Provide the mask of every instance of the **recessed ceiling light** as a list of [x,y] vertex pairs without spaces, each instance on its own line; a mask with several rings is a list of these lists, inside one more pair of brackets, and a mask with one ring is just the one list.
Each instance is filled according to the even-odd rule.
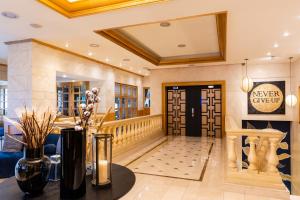
[[291,34],[287,31],[285,31],[283,34],[284,37],[287,37]]
[[66,43],[65,46],[67,49],[69,47],[69,43]]
[[108,62],[110,61],[109,58],[106,58],[105,61]]
[[119,65],[121,68],[123,66],[121,62]]
[[162,27],[169,27],[171,25],[170,22],[161,22],[160,25]]
[[64,78],[66,78],[68,76],[64,74],[64,75],[61,76]]
[[95,47],[96,48],[100,46],[97,44],[91,43],[93,44],[88,45],[91,47]]
[[182,48],[186,47],[186,44],[178,44],[177,47]]
[[72,82],[75,82],[75,80],[72,80]]
[[92,56],[93,54],[94,53],[90,52],[89,51],[88,56]]
[[124,58],[123,61],[128,62],[131,60],[128,58]]
[[271,52],[269,52],[265,55],[270,56],[271,56]]
[[18,15],[12,12],[6,11],[5,11],[0,14],[3,16],[11,19],[15,19],[19,17]]
[[33,28],[42,28],[42,25],[34,23],[32,23],[29,25]]
[[278,43],[274,43],[273,47],[276,48],[280,47],[279,46],[279,44]]

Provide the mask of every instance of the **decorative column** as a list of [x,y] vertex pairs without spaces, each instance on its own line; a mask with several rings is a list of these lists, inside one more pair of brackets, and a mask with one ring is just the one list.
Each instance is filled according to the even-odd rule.
[[40,56],[44,52],[39,50],[39,45],[29,40],[19,41],[7,42],[8,48],[8,100],[9,104],[8,111],[8,118],[17,118],[16,109],[21,108],[25,106],[29,109],[33,107],[40,111],[44,109],[56,110],[56,73],[55,66],[52,66],[51,63],[44,60]]
[[277,153],[278,144],[280,140],[280,138],[269,138],[270,146],[270,151],[267,159],[268,161],[267,168],[267,172],[274,173],[278,172],[278,170],[277,166],[279,163],[279,159]]
[[250,148],[248,158],[249,164],[248,171],[252,171],[257,172],[258,168],[258,161],[256,153],[256,142],[258,139],[258,137],[253,137],[249,136],[248,138],[249,140]]
[[265,170],[267,163],[267,155],[269,148],[269,141],[267,137],[260,137],[259,148],[257,151],[258,163],[258,167],[259,171],[263,171],[263,173],[266,169]]
[[228,168],[232,170],[237,171],[237,158],[235,146],[235,143],[237,136],[227,136],[227,148],[228,164]]

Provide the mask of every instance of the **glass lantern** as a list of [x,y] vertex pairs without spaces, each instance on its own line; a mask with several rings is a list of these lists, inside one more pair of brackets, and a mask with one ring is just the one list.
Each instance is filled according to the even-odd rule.
[[108,186],[112,183],[111,182],[112,156],[112,141],[113,137],[112,134],[93,134],[93,161],[92,178],[93,176],[92,183],[93,185],[102,187],[103,186]]

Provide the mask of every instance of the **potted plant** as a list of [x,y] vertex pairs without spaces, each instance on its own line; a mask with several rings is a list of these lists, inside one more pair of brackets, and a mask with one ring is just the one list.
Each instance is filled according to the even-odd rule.
[[20,188],[25,194],[32,195],[36,195],[42,192],[43,188],[45,187],[48,182],[48,178],[51,164],[50,159],[46,156],[44,156],[44,144],[47,136],[52,132],[56,115],[52,113],[48,110],[40,114],[34,111],[30,112],[25,107],[25,111],[22,112],[17,122],[6,118],[7,121],[11,123],[22,133],[23,137],[23,141],[21,141],[8,134],[8,138],[9,137],[15,140],[24,144],[24,156],[17,163],[15,169],[15,176],[18,184]]

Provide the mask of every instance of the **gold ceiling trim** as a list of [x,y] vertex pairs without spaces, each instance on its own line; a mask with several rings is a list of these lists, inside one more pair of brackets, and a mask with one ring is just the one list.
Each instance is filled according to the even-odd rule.
[[158,2],[167,1],[168,0],[113,0],[109,1],[97,0],[79,0],[74,2],[70,2],[67,0],[39,0],[37,1],[41,3],[69,18],[72,18],[86,15],[90,15],[94,14],[113,10],[118,9],[132,7],[146,4]]
[[[123,33],[121,29],[127,27],[122,27],[110,29],[102,30],[97,30],[94,32],[102,36],[133,53],[142,58],[157,66],[164,65],[192,64],[197,63],[202,63],[219,62],[226,61],[226,41],[227,35],[226,37],[227,29],[227,12],[222,12],[218,13],[210,14],[216,16],[216,22],[218,39],[219,49],[219,55],[214,54],[202,55],[194,55],[171,57],[161,57],[146,46]],[[157,21],[152,23],[158,23]],[[200,15],[203,16],[208,16],[206,15]],[[198,16],[192,16],[195,17],[200,17]],[[172,21],[171,19],[167,21]]]

